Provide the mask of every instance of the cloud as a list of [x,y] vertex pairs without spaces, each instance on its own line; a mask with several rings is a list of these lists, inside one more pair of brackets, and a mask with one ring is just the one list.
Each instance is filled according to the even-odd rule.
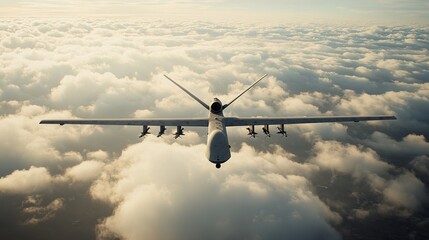
[[339,172],[350,174],[357,178],[362,178],[372,174],[382,175],[392,168],[390,165],[380,160],[378,155],[372,149],[363,149],[353,145],[344,145],[335,141],[317,142],[315,146],[316,155],[313,161],[318,165],[324,168],[335,170]]
[[14,103],[15,113],[2,116],[0,116],[0,134],[9,141],[4,141],[0,146],[0,151],[3,152],[1,160],[4,166],[0,172],[4,174],[9,174],[13,169],[29,168],[30,166],[41,167],[47,167],[51,170],[57,172],[58,162],[62,162],[60,165],[64,164],[64,167],[77,161],[81,161],[81,157],[79,153],[70,149],[63,152],[59,150],[61,143],[68,142],[75,142],[84,135],[90,135],[94,133],[94,128],[70,128],[66,129],[62,128],[50,129],[41,127],[38,123],[42,118],[70,118],[71,114],[66,111],[49,111],[43,107],[29,104],[25,102],[23,103]]
[[107,161],[109,158],[109,154],[106,152],[102,150],[96,150],[98,151],[90,152],[89,152],[86,154],[88,159],[91,159],[99,161]]
[[74,181],[81,182],[89,182],[95,180],[101,174],[104,163],[97,161],[85,161],[77,165],[67,169],[65,173],[65,177],[70,178]]
[[[219,238],[273,238],[286,235],[292,238],[333,238],[353,236],[378,238],[365,228],[368,219],[374,220],[400,238],[408,237],[410,231],[420,231],[416,222],[410,222],[405,233],[387,226],[385,222],[403,224],[403,217],[412,217],[421,222],[426,210],[427,156],[429,87],[427,83],[427,28],[411,26],[391,27],[354,27],[295,24],[275,25],[155,21],[136,19],[5,19],[0,27],[0,135],[7,140],[0,143],[1,184],[4,197],[2,206],[11,206],[29,195],[39,194],[41,200],[35,207],[47,208],[55,199],[61,199],[66,214],[35,214],[35,220],[52,215],[45,223],[62,220],[67,223],[84,206],[96,206],[81,216],[87,227],[80,234],[97,231],[101,237],[119,236],[127,239],[142,235],[170,238],[172,233],[184,238],[211,236]],[[170,133],[172,128],[162,137],[147,136],[142,142],[137,138],[141,128],[133,127],[54,126],[37,124],[42,119],[72,118],[161,117],[206,117],[208,112],[161,76],[167,74],[207,102],[216,96],[226,103],[266,72],[270,75],[226,110],[225,116],[274,116],[376,114],[395,114],[398,121],[364,123],[297,125],[287,126],[289,138],[274,137],[266,138],[260,133],[256,139],[248,139],[245,128],[228,128],[233,158],[218,171],[204,158],[206,129],[187,128],[183,139],[174,140]],[[12,217],[19,218],[22,206],[7,208]],[[143,228],[141,223],[157,225],[150,228]],[[13,228],[9,228],[10,237],[15,235]]]
[[[286,236],[308,239],[316,237],[330,239],[339,237],[326,221],[337,223],[341,221],[341,217],[332,211],[311,192],[308,180],[304,177],[296,175],[283,175],[271,172],[271,165],[281,161],[280,159],[273,161],[273,154],[256,154],[252,148],[244,147],[240,152],[234,153],[238,159],[246,159],[246,161],[238,161],[224,164],[225,171],[220,172],[207,162],[202,160],[200,155],[203,151],[204,145],[188,147],[175,144],[171,146],[161,142],[145,142],[128,147],[117,160],[106,166],[107,171],[99,178],[91,188],[92,195],[97,199],[114,203],[116,209],[113,215],[105,219],[98,227],[100,237],[118,236],[128,239],[138,239],[142,237],[150,239],[185,239],[202,237],[207,238],[282,238]],[[298,173],[309,166],[302,165],[301,167],[289,168],[289,174]],[[279,165],[286,170],[295,163],[283,158],[284,165]],[[297,227],[304,223],[309,227],[305,229]]]
[[421,156],[419,156],[412,160],[410,163],[414,169],[423,173],[428,174],[429,174],[429,157],[425,155]]
[[425,187],[423,182],[422,182],[412,174],[410,172],[401,175],[397,178],[388,182],[386,187],[383,191],[383,194],[388,204],[382,205],[380,207],[380,211],[390,211],[395,210],[406,216],[412,215],[412,212],[422,207],[423,202],[427,201],[427,197]]
[[27,170],[17,170],[8,175],[4,177],[0,178],[0,192],[11,193],[29,194],[40,191],[48,189],[52,186],[54,180],[46,168],[42,167],[31,167]]
[[369,138],[368,144],[374,148],[378,149],[380,151],[388,152],[393,155],[393,154],[402,155],[420,156],[429,155],[429,144],[423,135],[410,134],[404,137],[401,141],[397,141],[388,137],[388,136],[382,133],[378,132],[374,132],[370,139]]
[[[390,172],[395,168],[393,166],[380,160],[380,157],[371,149],[364,149],[351,145],[343,145],[334,141],[320,143],[315,143],[316,155],[312,161],[322,168],[333,170],[345,174],[350,174],[358,180],[365,180],[375,193],[380,193],[385,200],[377,205],[378,211],[383,214],[397,214],[403,216],[410,216],[413,212],[418,211],[427,199],[427,195],[424,183],[413,174],[407,171],[399,175],[395,175]],[[370,214],[369,210],[361,209],[354,209],[356,218],[365,218]]]
[[36,164],[52,160],[59,160],[60,156],[58,151],[50,145],[49,141],[46,138],[33,134],[34,124],[35,122],[27,117],[14,115],[0,118],[0,133],[4,138],[9,140],[0,145],[0,149],[3,153],[3,161],[10,162],[8,161],[13,160],[8,164],[20,166],[19,162],[31,162]]
[[65,170],[64,174],[54,176],[50,174],[47,168],[43,167],[36,167],[32,166],[27,170],[16,170],[10,174],[1,178],[0,179],[0,192],[15,194],[24,194],[41,193],[52,188],[60,186],[64,183],[71,182],[69,183],[82,182],[91,182],[98,178],[102,171],[105,163],[93,160],[88,160],[68,168]]
[[32,216],[23,223],[26,225],[34,225],[48,220],[54,218],[56,214],[60,209],[64,207],[64,199],[59,198],[55,199],[51,202],[45,206],[41,206],[42,201],[39,194],[34,196],[29,196],[24,203],[25,206],[22,211],[26,215],[30,215]]

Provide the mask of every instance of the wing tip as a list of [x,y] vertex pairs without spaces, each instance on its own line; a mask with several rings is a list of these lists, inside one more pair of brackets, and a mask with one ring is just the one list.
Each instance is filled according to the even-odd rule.
[[65,124],[64,122],[59,122],[55,120],[42,120],[38,123],[41,124],[57,124],[61,125],[61,126]]
[[397,117],[394,115],[389,115],[385,116],[382,116],[381,120],[397,120]]

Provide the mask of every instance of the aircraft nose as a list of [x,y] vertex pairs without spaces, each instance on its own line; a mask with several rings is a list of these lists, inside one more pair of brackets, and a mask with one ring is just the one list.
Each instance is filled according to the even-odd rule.
[[207,143],[206,156],[211,162],[216,163],[222,163],[228,160],[231,156],[231,155],[228,142],[226,135],[221,131],[219,130],[215,130],[209,134]]

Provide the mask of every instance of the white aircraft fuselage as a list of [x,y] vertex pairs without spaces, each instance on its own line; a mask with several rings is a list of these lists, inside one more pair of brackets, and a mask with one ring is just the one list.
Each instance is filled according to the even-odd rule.
[[231,157],[230,146],[228,140],[227,132],[226,127],[223,120],[223,109],[222,104],[220,100],[214,97],[214,101],[210,105],[208,123],[208,128],[207,145],[205,154],[207,159],[218,167],[220,167],[220,164],[226,162]]

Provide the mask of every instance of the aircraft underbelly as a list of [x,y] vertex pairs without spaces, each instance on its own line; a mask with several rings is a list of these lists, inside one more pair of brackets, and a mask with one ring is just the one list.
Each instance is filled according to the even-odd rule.
[[226,135],[223,131],[219,130],[214,130],[208,135],[206,152],[206,156],[208,160],[214,163],[222,163],[228,160],[231,156],[228,140]]

